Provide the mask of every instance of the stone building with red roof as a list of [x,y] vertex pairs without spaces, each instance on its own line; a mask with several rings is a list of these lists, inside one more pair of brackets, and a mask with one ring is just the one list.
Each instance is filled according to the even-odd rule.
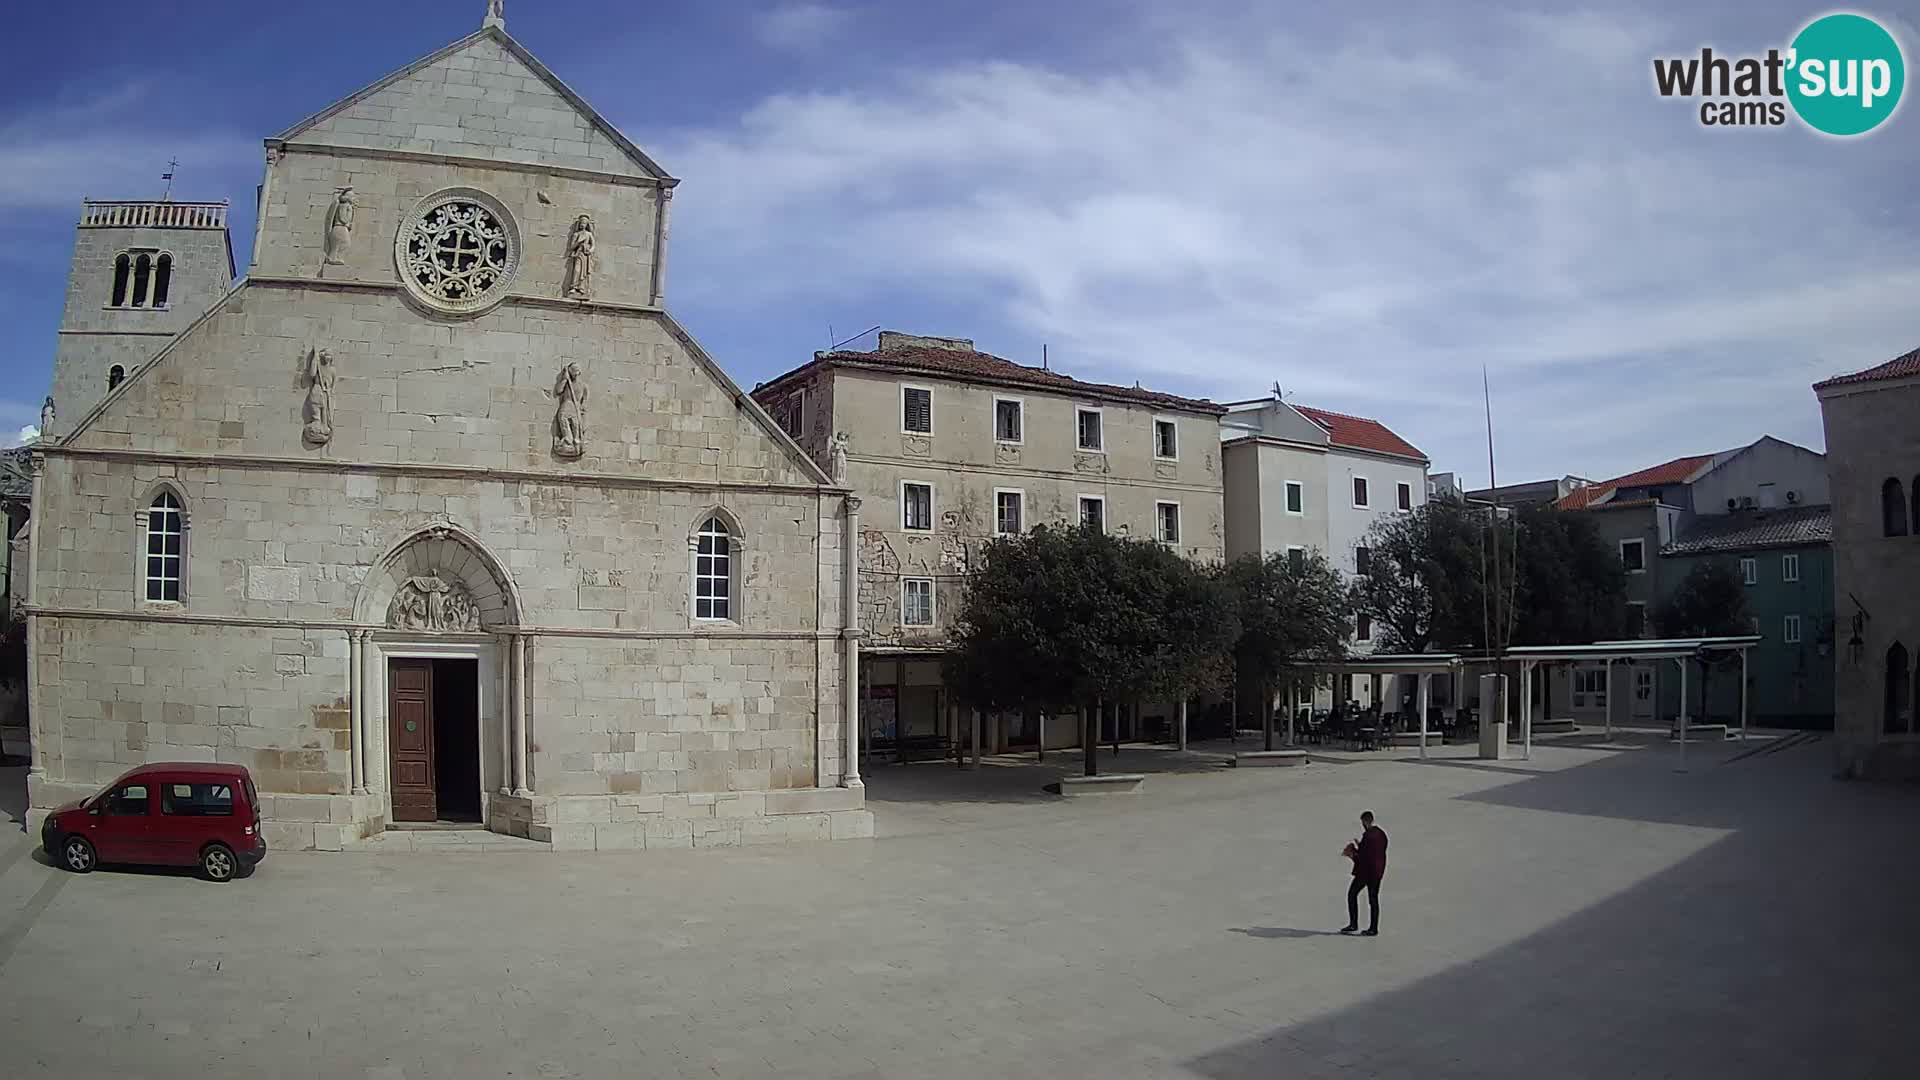
[[1836,740],[1840,771],[1851,776],[1920,778],[1920,348],[1871,368],[1822,381],[1813,387],[1822,407],[1833,493],[1834,604],[1838,623],[1835,653]]

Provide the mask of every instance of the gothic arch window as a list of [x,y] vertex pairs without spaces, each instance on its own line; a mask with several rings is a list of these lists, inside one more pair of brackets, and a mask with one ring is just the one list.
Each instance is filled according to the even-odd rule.
[[1887,649],[1885,673],[1885,710],[1884,729],[1887,734],[1906,734],[1915,732],[1912,695],[1915,690],[1910,677],[1909,656],[1904,646],[1896,641]]
[[136,530],[139,535],[141,597],[145,602],[176,604],[185,602],[187,517],[184,498],[171,485],[161,485],[137,516]]
[[1883,482],[1881,495],[1883,523],[1883,536],[1896,537],[1908,535],[1908,506],[1901,482],[1898,477],[1889,477]]
[[110,369],[108,375],[109,391],[116,389],[124,380],[126,376],[124,367],[120,365],[113,365]]
[[131,281],[132,261],[130,254],[122,253],[115,259],[111,301],[111,307],[124,307],[129,299],[129,289]]
[[692,615],[695,622],[741,622],[741,612],[739,583],[744,553],[743,536],[737,522],[723,510],[715,509],[703,514],[689,541],[692,558]]
[[152,258],[150,254],[143,253],[134,258],[133,285],[132,294],[130,302],[132,307],[139,308],[147,306],[152,276]]
[[153,281],[151,306],[157,308],[167,307],[173,266],[173,258],[170,254],[164,253],[158,257]]

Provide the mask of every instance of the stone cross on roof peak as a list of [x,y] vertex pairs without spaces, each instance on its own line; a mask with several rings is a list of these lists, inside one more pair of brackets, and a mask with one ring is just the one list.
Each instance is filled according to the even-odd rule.
[[483,21],[483,29],[497,27],[504,30],[505,26],[504,5],[504,0],[488,0],[487,7],[487,13]]

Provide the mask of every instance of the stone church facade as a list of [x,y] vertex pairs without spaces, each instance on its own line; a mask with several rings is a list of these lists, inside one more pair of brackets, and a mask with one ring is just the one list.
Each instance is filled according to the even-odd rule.
[[699,846],[872,835],[855,760],[844,751],[859,638],[846,600],[857,576],[843,540],[858,502],[827,478],[663,308],[668,212],[675,182],[531,56],[491,12],[484,28],[269,139],[251,273],[160,352],[38,446],[29,564],[32,713],[31,820],[146,760],[218,760],[248,765],[262,793],[274,846],[336,848],[406,820],[462,819],[569,849]]

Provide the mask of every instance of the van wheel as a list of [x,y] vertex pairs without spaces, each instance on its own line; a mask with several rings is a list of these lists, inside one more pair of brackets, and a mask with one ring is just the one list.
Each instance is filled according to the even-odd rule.
[[232,880],[238,870],[238,861],[232,850],[225,845],[216,843],[207,846],[203,851],[201,857],[201,870],[204,877],[210,881],[223,883]]
[[70,871],[83,874],[91,872],[97,866],[97,857],[93,845],[82,836],[69,836],[62,845],[62,864]]

